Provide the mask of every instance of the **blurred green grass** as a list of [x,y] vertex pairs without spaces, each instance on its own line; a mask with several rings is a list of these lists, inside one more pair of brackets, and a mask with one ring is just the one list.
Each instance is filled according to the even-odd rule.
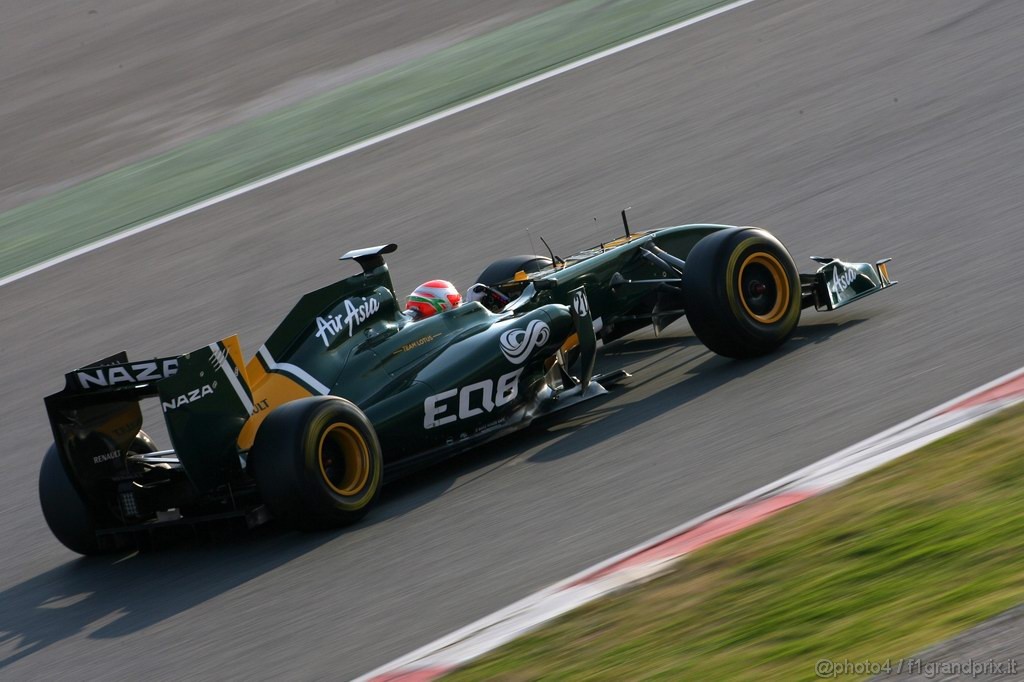
[[719,5],[722,0],[576,0],[552,10],[322,96],[230,128],[151,159],[96,178],[0,215],[0,278],[83,245],[433,113]]
[[753,679],[813,680],[818,659],[882,662],[899,660],[1024,601],[1024,407],[1019,407],[937,442],[861,478],[847,486],[784,511],[769,520],[691,555],[666,575],[640,587],[596,602],[508,645],[451,676],[450,680]]

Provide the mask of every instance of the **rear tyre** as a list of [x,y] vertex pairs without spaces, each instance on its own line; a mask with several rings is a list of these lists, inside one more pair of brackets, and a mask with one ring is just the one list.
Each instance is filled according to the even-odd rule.
[[69,549],[82,555],[95,555],[103,552],[95,533],[96,528],[94,515],[72,483],[59,456],[56,445],[51,445],[44,455],[39,478],[39,497],[45,521],[56,538]]
[[380,447],[375,431],[364,413],[351,402],[336,396],[308,398],[287,403],[274,410],[260,426],[248,459],[248,467],[256,482],[261,496],[275,516],[290,526],[306,529],[330,528],[350,524],[365,516],[378,496],[382,482],[383,463]]
[[696,336],[711,350],[721,355],[734,358],[756,357],[773,351],[791,336],[799,320],[801,309],[801,293],[798,270],[788,251],[775,237],[763,229],[743,227],[723,229],[700,239],[687,257],[682,282],[686,316]]
[[[56,538],[69,549],[82,555],[93,555],[106,553],[118,548],[116,543],[101,544],[96,535],[97,519],[95,510],[88,505],[72,482],[54,444],[45,453],[41,467],[38,486],[40,502],[45,521]],[[139,431],[129,452],[138,453],[156,452],[156,446],[146,433]]]

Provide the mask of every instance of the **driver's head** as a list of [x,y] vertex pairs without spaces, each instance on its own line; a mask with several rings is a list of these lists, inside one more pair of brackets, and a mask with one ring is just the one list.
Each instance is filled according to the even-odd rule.
[[422,319],[438,313],[453,309],[461,304],[462,298],[459,292],[450,282],[443,280],[431,280],[420,285],[409,295],[405,308],[417,319]]

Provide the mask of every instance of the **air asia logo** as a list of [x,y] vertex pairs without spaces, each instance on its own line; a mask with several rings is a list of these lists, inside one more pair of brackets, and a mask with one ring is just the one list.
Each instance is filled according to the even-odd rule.
[[196,402],[209,395],[213,394],[217,384],[214,382],[211,384],[204,385],[200,388],[193,389],[189,392],[173,398],[169,401],[162,402],[162,407],[164,412],[175,409]]
[[518,396],[518,381],[523,369],[519,368],[498,378],[496,382],[488,379],[471,384],[461,388],[454,388],[429,397],[424,402],[424,429],[432,429],[458,420],[462,420],[488,413],[513,401]]
[[105,387],[130,384],[140,384],[159,380],[176,374],[178,370],[178,358],[170,358],[169,359],[101,367],[76,372],[77,379],[82,388],[88,388],[92,386]]
[[345,330],[350,338],[359,326],[380,309],[380,302],[375,298],[363,299],[359,305],[352,304],[352,298],[344,302],[345,312],[331,317],[317,317],[317,331],[316,336],[322,340],[325,346],[329,347],[335,338]]
[[499,340],[501,351],[508,361],[516,365],[523,364],[533,351],[538,347],[546,343],[550,336],[550,330],[547,324],[539,320],[532,320],[525,329],[520,328],[508,330],[501,335]]
[[828,288],[835,298],[838,298],[853,282],[857,277],[859,273],[855,270],[847,268],[837,267],[833,270],[833,278],[828,285]]

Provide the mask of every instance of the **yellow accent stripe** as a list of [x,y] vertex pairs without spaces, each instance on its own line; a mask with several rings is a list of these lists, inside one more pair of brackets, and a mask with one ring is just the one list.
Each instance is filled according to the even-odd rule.
[[[258,428],[267,415],[275,408],[288,402],[314,395],[305,388],[285,375],[274,372],[265,373],[260,365],[259,374],[263,375],[250,386],[253,395],[254,413],[246,422],[240,432],[237,441],[238,447],[242,450],[247,450],[251,448]],[[259,365],[258,361],[254,358],[249,364],[250,370],[254,364]]]
[[246,373],[248,377],[250,385],[251,386],[258,384],[268,375],[262,363],[257,355],[254,355],[245,366]]
[[636,239],[644,236],[648,234],[648,232],[633,232],[628,238],[624,236],[609,242],[601,244],[602,247],[606,249],[614,248],[621,245],[628,243]]

